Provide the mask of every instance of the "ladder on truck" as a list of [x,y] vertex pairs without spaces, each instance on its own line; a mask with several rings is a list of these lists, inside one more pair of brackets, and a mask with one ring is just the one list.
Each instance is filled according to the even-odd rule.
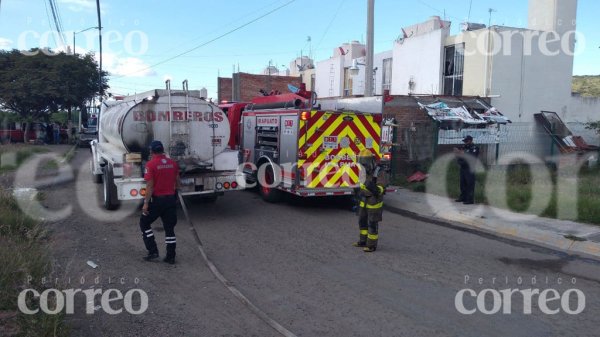
[[[169,131],[169,156],[172,158],[177,158],[191,155],[190,154],[190,126],[188,117],[189,111],[189,93],[188,82],[186,79],[183,83],[183,92],[185,96],[184,106],[181,106],[181,102],[177,102],[178,106],[174,106],[170,80],[166,80],[166,84],[168,97],[169,111],[169,122],[170,126]],[[183,114],[180,119],[175,120],[174,110]]]

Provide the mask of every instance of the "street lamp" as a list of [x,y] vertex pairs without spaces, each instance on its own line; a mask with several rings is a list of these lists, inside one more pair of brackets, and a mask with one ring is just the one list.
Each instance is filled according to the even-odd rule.
[[349,69],[350,75],[354,77],[355,76],[359,75],[359,72],[360,70],[358,66],[361,65],[361,66],[365,66],[367,64],[359,63],[358,60],[354,59],[352,62],[352,66]]
[[[369,65],[365,63],[361,63],[356,59],[352,59],[352,66],[348,68],[350,76],[355,77],[359,75],[360,71],[359,66],[365,66],[365,94],[364,92],[365,97],[368,97],[373,96],[373,91],[376,73],[379,68],[371,66],[372,75],[370,79],[367,70]],[[370,83],[371,92],[370,96],[369,95],[368,87]]]
[[76,35],[80,33],[81,33],[94,29],[100,29],[97,27],[90,27],[83,30],[75,32],[74,30],[73,35],[73,55],[76,55]]

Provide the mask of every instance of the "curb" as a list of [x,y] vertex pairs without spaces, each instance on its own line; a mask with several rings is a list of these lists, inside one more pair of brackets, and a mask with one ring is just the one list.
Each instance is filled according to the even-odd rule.
[[595,260],[600,260],[600,243],[588,241],[574,241],[556,233],[524,227],[520,227],[517,225],[507,225],[493,226],[486,223],[485,219],[480,219],[463,215],[459,213],[450,213],[444,214],[436,213],[434,216],[421,214],[385,204],[384,209],[392,213],[425,222],[443,226],[463,231],[481,233],[494,237],[498,237],[514,241],[532,244],[564,253],[570,255],[584,255]]

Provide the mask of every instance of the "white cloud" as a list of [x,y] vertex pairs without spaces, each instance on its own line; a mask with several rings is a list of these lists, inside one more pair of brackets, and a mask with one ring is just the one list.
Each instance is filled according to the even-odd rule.
[[111,76],[138,77],[146,77],[155,76],[156,72],[146,63],[141,59],[133,57],[118,57],[117,55],[109,53],[105,53],[103,57],[103,66],[104,70],[108,71]]
[[12,40],[0,37],[0,49],[11,49],[13,44],[13,42]]

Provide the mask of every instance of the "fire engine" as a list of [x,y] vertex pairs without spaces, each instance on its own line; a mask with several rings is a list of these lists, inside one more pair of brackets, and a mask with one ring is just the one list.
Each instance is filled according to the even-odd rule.
[[381,138],[384,97],[329,99],[316,100],[314,94],[307,92],[302,88],[297,93],[281,94],[258,97],[247,103],[227,103],[220,106],[228,115],[232,122],[232,139],[229,146],[236,146],[240,149],[241,159],[244,164],[244,174],[249,184],[257,184],[261,197],[269,202],[278,202],[286,192],[305,197],[351,195],[360,182],[361,170],[357,162],[357,156],[363,148],[372,151],[376,158],[384,163],[388,157],[382,158]]

